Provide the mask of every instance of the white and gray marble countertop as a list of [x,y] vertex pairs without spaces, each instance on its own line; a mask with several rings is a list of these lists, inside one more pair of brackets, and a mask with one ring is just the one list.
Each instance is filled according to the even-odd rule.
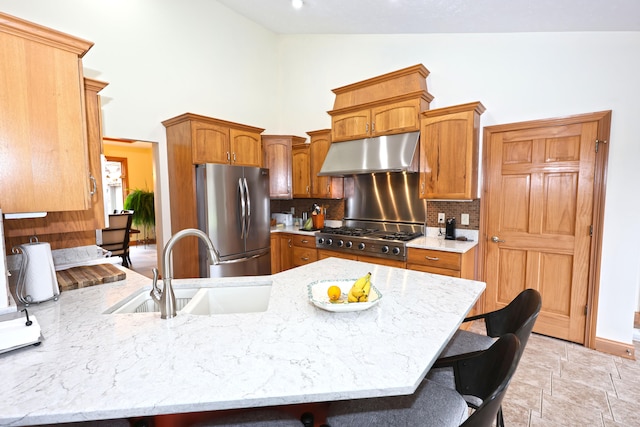
[[[0,425],[24,425],[65,422],[338,400],[412,393],[484,289],[484,283],[334,258],[329,258],[304,266],[262,278],[183,279],[174,281],[176,288],[194,284],[214,286],[272,280],[270,303],[266,312],[202,316],[180,313],[174,318],[162,321],[158,313],[103,314],[110,307],[142,288],[150,289],[151,280],[128,270],[126,280],[61,293],[60,300],[32,306],[29,310],[39,321],[44,339],[41,345],[27,347],[0,355],[2,382],[0,389]],[[342,313],[327,312],[309,302],[307,285],[315,280],[356,278],[372,272],[372,282],[383,295],[381,302],[368,310]]]

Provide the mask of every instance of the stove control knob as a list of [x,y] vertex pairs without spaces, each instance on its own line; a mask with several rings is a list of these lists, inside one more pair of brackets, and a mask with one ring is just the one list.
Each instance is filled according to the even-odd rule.
[[318,239],[318,243],[321,244],[323,244],[325,240],[323,237],[319,237]]
[[344,242],[341,238],[340,240],[338,240],[337,245],[338,247],[342,247],[344,246]]
[[365,246],[365,244],[363,243],[359,243],[358,245],[358,249],[363,250],[364,250]]
[[352,243],[351,241],[347,241],[345,245],[346,248],[350,248],[352,247]]
[[392,251],[393,254],[395,255],[399,255],[400,253],[400,248],[396,247],[394,247]]
[[389,247],[385,245],[385,247],[384,245],[381,249],[383,254],[384,252],[385,254],[389,252]]
[[331,244],[332,246],[333,240],[330,238],[329,238],[326,240],[326,244],[330,246]]

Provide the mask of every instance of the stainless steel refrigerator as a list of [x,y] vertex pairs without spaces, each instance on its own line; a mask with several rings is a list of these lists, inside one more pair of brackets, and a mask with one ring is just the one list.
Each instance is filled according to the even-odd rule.
[[271,273],[270,258],[270,222],[269,173],[268,169],[217,164],[196,165],[196,186],[198,221],[199,228],[209,236],[219,253],[222,263],[215,266],[209,266],[204,245],[200,242],[199,259],[201,277],[218,277],[267,275]]

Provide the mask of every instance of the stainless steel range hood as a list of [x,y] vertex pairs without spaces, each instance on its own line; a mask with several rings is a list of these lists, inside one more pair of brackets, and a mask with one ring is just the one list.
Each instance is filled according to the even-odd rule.
[[341,176],[380,172],[414,171],[411,167],[415,167],[414,158],[417,153],[419,137],[419,131],[406,133],[382,136],[342,142],[336,142],[331,144],[323,165],[318,175],[325,176]]

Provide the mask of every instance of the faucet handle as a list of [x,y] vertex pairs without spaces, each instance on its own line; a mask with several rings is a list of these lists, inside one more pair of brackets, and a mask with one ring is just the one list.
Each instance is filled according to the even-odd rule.
[[161,290],[159,288],[157,284],[159,273],[157,268],[153,268],[152,270],[153,276],[153,282],[152,286],[151,295],[155,300],[161,294]]

